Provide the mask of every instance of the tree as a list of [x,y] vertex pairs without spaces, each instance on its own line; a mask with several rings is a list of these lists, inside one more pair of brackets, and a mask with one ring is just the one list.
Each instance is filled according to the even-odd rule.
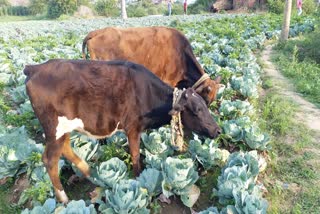
[[30,3],[29,9],[31,14],[34,15],[40,14],[44,14],[47,10],[47,1],[45,0],[31,0]]
[[8,6],[9,4],[8,0],[0,0],[0,6]]
[[49,0],[48,7],[48,17],[51,18],[57,18],[61,16],[59,15],[66,14],[70,14],[74,12],[77,8],[77,0]]
[[121,0],[121,13],[122,19],[127,19],[126,5],[126,1],[125,0]]
[[280,40],[285,41],[288,39],[290,24],[291,11],[292,5],[292,0],[286,0],[284,10],[284,16],[282,29],[281,34]]

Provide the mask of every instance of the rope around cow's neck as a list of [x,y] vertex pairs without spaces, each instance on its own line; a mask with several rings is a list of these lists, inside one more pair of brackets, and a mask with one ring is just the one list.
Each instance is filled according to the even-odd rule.
[[206,73],[204,73],[200,78],[192,87],[194,89],[195,89],[199,86],[206,80],[210,78],[210,76]]
[[[184,135],[183,130],[183,126],[181,120],[181,113],[179,112],[178,114],[172,115],[171,126],[171,145],[172,145],[177,148],[178,148],[179,151],[183,151],[184,149],[184,141],[183,139]],[[179,90],[178,88],[174,88],[173,97],[173,102],[172,107],[177,103],[178,103],[181,97],[183,90]]]

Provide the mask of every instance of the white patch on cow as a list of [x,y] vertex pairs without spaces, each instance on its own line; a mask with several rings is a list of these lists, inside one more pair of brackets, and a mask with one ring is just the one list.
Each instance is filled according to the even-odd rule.
[[124,131],[118,128],[120,124],[120,120],[117,124],[116,128],[110,134],[101,136],[99,135],[95,135],[84,129],[84,124],[82,120],[78,118],[72,119],[74,120],[69,120],[64,116],[62,117],[58,117],[58,125],[56,129],[56,139],[58,139],[64,135],[65,133],[69,133],[75,130],[92,138],[99,139],[101,139],[112,136],[115,132],[120,131]]
[[197,96],[193,93],[192,92],[192,96],[196,97]]
[[84,125],[81,119],[77,118],[76,118],[72,120],[68,120],[67,117],[63,116],[64,117],[58,117],[58,124],[56,128],[56,140],[57,140],[62,137],[65,133],[68,133],[74,130],[83,129],[84,127]]

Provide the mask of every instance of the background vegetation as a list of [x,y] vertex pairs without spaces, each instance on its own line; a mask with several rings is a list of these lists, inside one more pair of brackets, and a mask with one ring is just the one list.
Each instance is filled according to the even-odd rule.
[[[307,97],[311,101],[320,107],[320,90],[319,92],[320,84],[320,41],[319,39],[320,31],[318,27],[314,32],[309,33],[304,36],[294,40],[290,40],[285,43],[281,43],[276,46],[275,49],[278,54],[274,58],[274,60],[278,65],[284,75],[293,81],[294,84],[297,91]],[[317,23],[320,24],[319,18]]]

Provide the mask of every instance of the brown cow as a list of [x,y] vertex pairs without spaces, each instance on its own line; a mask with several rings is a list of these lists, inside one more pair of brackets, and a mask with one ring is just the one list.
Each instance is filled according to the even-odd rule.
[[140,133],[146,129],[157,128],[170,122],[172,114],[181,112],[182,122],[185,128],[207,137],[214,138],[220,133],[220,129],[211,116],[204,101],[193,89],[189,88],[182,92],[180,99],[173,104],[173,88],[163,82],[156,76],[141,65],[125,61],[112,61],[60,60],[49,60],[48,62],[38,65],[26,66],[24,72],[27,76],[26,83],[27,93],[32,104],[33,109],[43,128],[46,140],[46,146],[43,156],[43,160],[53,185],[58,200],[62,202],[68,201],[58,176],[58,162],[61,155],[65,157],[79,168],[85,176],[91,176],[88,164],[77,156],[72,150],[70,144],[70,132],[74,130],[96,138],[103,138],[111,135],[118,130],[124,131],[128,137],[129,147],[135,175],[140,172],[140,165],[139,161]]
[[120,28],[109,27],[109,28],[102,29],[90,32],[83,41],[82,51],[84,60],[86,56],[85,50],[86,46],[92,60],[128,60],[143,65],[158,76],[162,80],[173,87],[184,88],[188,88],[193,86],[197,93],[203,97],[208,105],[215,99],[217,91],[220,85],[220,76],[213,80],[211,80],[198,63],[193,53],[191,45],[185,36],[176,29],[164,27],[143,27],[122,29]]

